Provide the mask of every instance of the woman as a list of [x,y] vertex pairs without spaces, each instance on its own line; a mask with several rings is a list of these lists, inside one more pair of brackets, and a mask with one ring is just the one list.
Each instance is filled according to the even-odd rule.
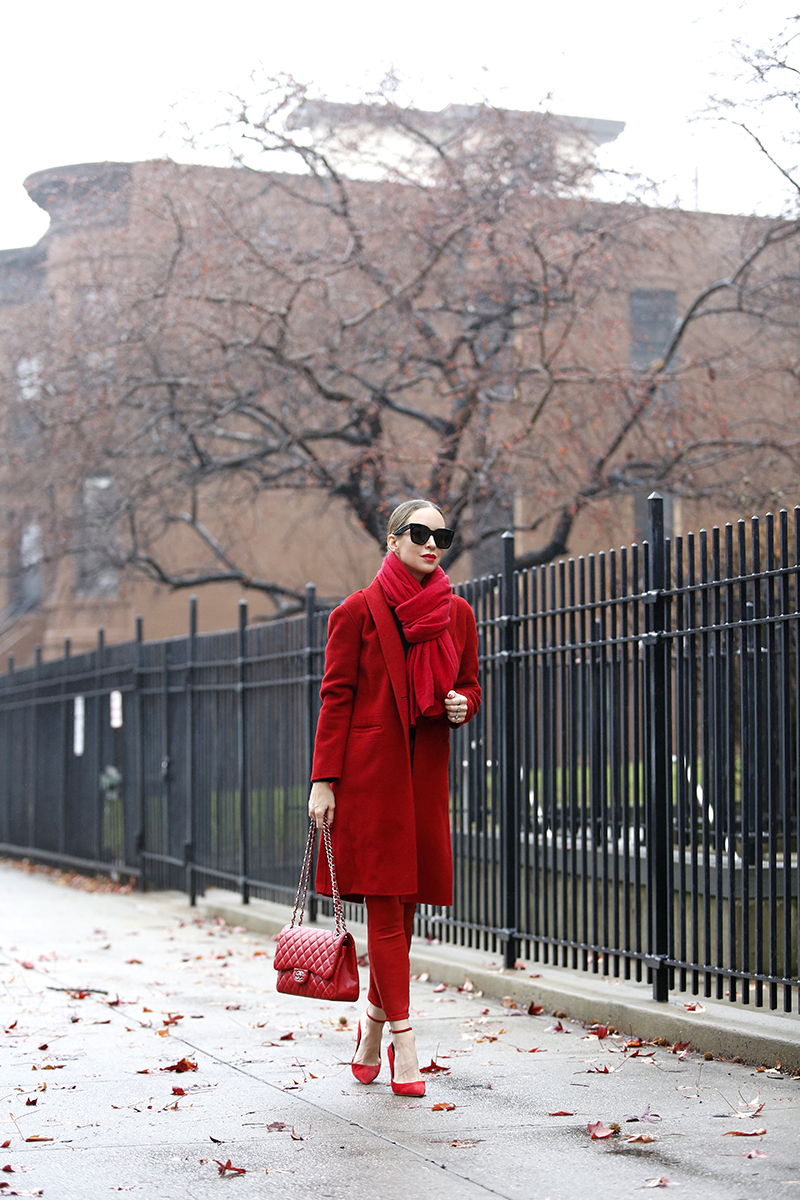
[[[446,905],[452,903],[452,861],[449,820],[449,729],[472,718],[480,705],[476,624],[468,602],[453,595],[449,579],[438,563],[453,539],[439,506],[421,498],[402,503],[389,518],[386,559],[371,586],[348,597],[330,616],[308,812],[319,828],[326,817],[330,825],[339,887],[343,898],[366,901],[370,974],[366,1015],[359,1023],[352,1072],[360,1082],[371,1083],[379,1073],[383,1024],[391,1024],[390,1062],[392,1089],[396,1094],[422,1096],[425,1090],[409,1020],[409,950],[416,904]],[[318,856],[317,892],[332,894],[325,855]]]

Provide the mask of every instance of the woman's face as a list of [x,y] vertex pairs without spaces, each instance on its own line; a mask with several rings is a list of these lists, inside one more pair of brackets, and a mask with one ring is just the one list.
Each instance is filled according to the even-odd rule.
[[[434,571],[439,564],[443,551],[436,546],[431,536],[423,546],[416,545],[411,541],[410,532],[407,530],[399,536],[392,534],[388,535],[387,542],[390,552],[396,553],[399,559],[415,578],[420,582]],[[432,530],[446,527],[442,514],[432,507],[424,507],[413,511],[407,522],[421,524]]]

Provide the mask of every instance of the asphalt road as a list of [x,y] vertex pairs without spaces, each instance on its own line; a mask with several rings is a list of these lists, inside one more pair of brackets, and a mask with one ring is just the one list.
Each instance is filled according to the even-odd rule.
[[43,876],[0,865],[0,1195],[43,1195],[51,1200],[96,1200],[121,1191],[152,1200],[204,1200],[222,1195],[388,1200],[502,1197],[514,1200],[588,1200],[634,1196],[646,1189],[676,1187],[681,1200],[800,1200],[800,1079],[667,1046],[644,1045],[544,1013],[533,1016],[471,991],[422,979],[412,982],[412,1014],[421,1060],[444,1069],[429,1072],[427,1097],[412,1101],[391,1095],[386,1062],[376,1084],[359,1086],[349,1069],[360,1006],[322,1004],[279,995],[275,992],[271,938],[197,916],[177,893],[96,894],[58,885]]

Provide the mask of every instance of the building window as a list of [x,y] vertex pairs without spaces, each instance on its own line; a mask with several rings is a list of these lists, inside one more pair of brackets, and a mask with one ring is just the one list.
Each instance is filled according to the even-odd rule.
[[673,332],[677,316],[677,299],[676,292],[662,289],[636,289],[629,294],[630,342],[630,365],[636,370],[645,370],[661,357]]
[[76,593],[82,596],[99,597],[116,595],[119,573],[110,561],[109,548],[115,515],[115,490],[113,477],[105,475],[89,476],[84,480],[79,503],[76,543]]

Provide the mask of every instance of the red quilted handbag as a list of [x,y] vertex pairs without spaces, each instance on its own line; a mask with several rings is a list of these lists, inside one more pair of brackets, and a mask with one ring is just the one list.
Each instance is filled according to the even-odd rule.
[[291,923],[283,928],[278,936],[273,966],[277,972],[277,991],[285,993],[330,1001],[353,1001],[358,999],[360,988],[355,945],[352,936],[346,929],[334,866],[329,827],[325,819],[322,832],[332,883],[335,919],[334,930],[310,928],[302,924],[315,840],[315,825],[310,821],[308,838]]

